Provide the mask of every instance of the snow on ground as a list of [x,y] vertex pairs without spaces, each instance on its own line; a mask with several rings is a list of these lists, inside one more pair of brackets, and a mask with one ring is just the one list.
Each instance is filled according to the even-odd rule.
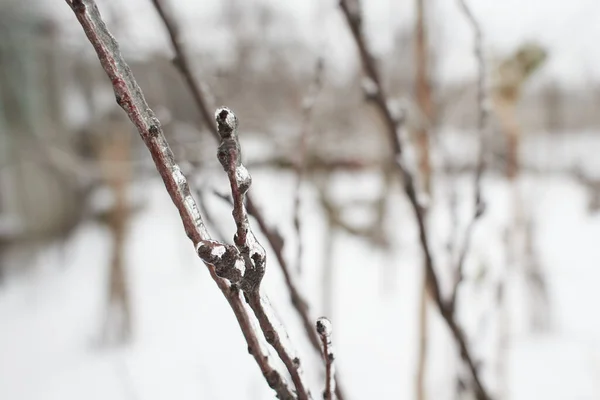
[[[24,276],[12,278],[0,291],[0,399],[22,400],[81,399],[268,399],[273,397],[248,352],[233,315],[185,236],[177,214],[160,182],[133,187],[134,197],[146,199],[146,207],[132,222],[127,253],[134,313],[134,341],[121,349],[97,346],[105,311],[105,292],[110,245],[108,234],[92,222],[81,227],[63,248],[51,248],[36,256],[36,267]],[[600,251],[600,216],[587,214],[585,189],[565,175],[523,177],[519,186],[536,221],[536,248],[549,285],[552,318],[549,332],[533,333],[526,328],[527,304],[511,301],[510,341],[506,347],[508,364],[507,393],[510,399],[600,399],[600,319],[597,312]],[[406,200],[397,192],[391,202],[392,211],[387,223],[395,231],[391,253],[374,250],[362,240],[342,234],[335,237],[334,340],[341,377],[351,399],[413,398],[417,307],[421,275],[416,233]],[[476,230],[467,272],[472,279],[483,263],[497,273],[505,261],[504,230],[511,217],[511,187],[499,177],[488,177],[484,189],[490,209]],[[300,283],[312,302],[314,318],[322,313],[320,268],[326,231],[315,191],[307,186],[303,194],[305,260]],[[285,255],[294,261],[291,210],[293,177],[286,173],[253,171],[254,191],[270,223],[278,225],[289,240]],[[321,369],[301,330],[274,257],[270,256],[264,287],[304,358],[304,366],[315,389],[321,386]],[[453,373],[457,364],[452,343],[441,320],[433,310],[428,382],[430,399],[450,399],[454,383]],[[438,264],[442,270],[449,262],[444,245],[450,233],[446,190],[455,185],[463,206],[460,211],[462,230],[469,214],[472,177],[464,175],[451,182],[439,182],[431,220]],[[481,293],[468,281],[461,294],[460,316],[476,338],[475,351],[493,356],[492,323],[478,331],[479,316],[488,310],[492,297]],[[370,174],[337,176],[336,194],[369,197],[378,185]],[[234,233],[229,210],[222,201],[211,198],[209,205],[229,234]],[[493,364],[485,364],[484,377],[495,386]],[[519,279],[512,276],[508,281],[509,288],[518,287]]]

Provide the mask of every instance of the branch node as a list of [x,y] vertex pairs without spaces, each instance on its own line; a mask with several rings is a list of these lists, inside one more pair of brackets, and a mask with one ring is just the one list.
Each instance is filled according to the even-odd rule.
[[335,381],[334,362],[335,358],[333,350],[331,335],[332,337],[332,323],[325,317],[320,317],[316,322],[316,329],[321,340],[323,356],[326,368],[326,382],[325,389],[323,393],[323,400],[333,400],[335,391]]
[[236,247],[231,245],[225,244],[212,240],[202,240],[196,247],[199,257],[206,263],[214,266],[217,276],[227,279],[232,283],[236,283],[241,280],[245,272],[245,264]]

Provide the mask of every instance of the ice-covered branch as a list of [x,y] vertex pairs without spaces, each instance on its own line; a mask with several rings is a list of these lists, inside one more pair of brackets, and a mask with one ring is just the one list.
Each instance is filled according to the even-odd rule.
[[249,305],[256,317],[267,342],[274,348],[288,370],[296,388],[299,400],[307,400],[311,398],[310,393],[301,372],[299,358],[295,356],[292,348],[281,339],[285,334],[284,329],[277,329],[275,325],[280,325],[274,317],[267,300],[260,295],[260,285],[265,272],[266,260],[266,254],[264,249],[258,242],[250,226],[245,205],[245,198],[252,182],[252,178],[242,162],[241,148],[238,135],[238,119],[230,109],[223,107],[217,110],[215,114],[218,132],[221,139],[217,154],[218,159],[229,178],[233,202],[233,217],[236,225],[235,244],[245,263],[245,272],[240,284]]
[[335,386],[336,386],[335,377],[335,371],[334,364],[335,358],[333,349],[331,335],[332,337],[332,326],[330,321],[324,317],[320,317],[316,323],[316,330],[321,340],[324,361],[326,368],[326,378],[325,389],[323,393],[323,400],[334,400]]
[[467,344],[467,338],[456,322],[452,313],[442,296],[429,242],[429,235],[426,227],[425,214],[417,195],[414,178],[411,172],[403,163],[403,148],[399,138],[398,132],[401,127],[401,121],[395,117],[389,107],[377,68],[362,31],[359,1],[340,0],[340,6],[358,49],[364,73],[377,88],[373,92],[372,100],[379,111],[386,126],[388,137],[392,146],[394,159],[403,181],[404,190],[411,205],[418,226],[419,238],[425,262],[427,287],[432,298],[449,328],[457,343],[462,357],[467,365],[473,379],[475,392],[478,400],[486,400],[490,398],[480,379],[479,373]]
[[457,0],[459,7],[464,14],[472,28],[474,35],[474,54],[478,64],[477,97],[478,117],[477,122],[479,145],[477,165],[474,179],[475,193],[475,210],[465,232],[464,241],[460,249],[456,267],[456,276],[450,304],[451,311],[454,312],[456,307],[456,300],[459,287],[464,279],[464,265],[471,243],[474,228],[478,221],[485,212],[485,204],[482,194],[482,179],[485,168],[487,141],[488,133],[487,135],[489,115],[489,99],[488,88],[486,82],[487,73],[483,47],[483,40],[481,27],[467,4],[465,0]]
[[[277,229],[267,224],[262,212],[249,194],[246,199],[249,214],[253,216],[272,249],[282,270],[283,275],[290,294],[292,304],[298,313],[305,331],[315,351],[320,352],[319,338],[314,331],[313,324],[308,309],[308,303],[300,292],[294,280],[289,266],[283,255],[283,240]],[[193,75],[191,65],[184,51],[179,39],[179,29],[170,14],[166,13],[163,0],[152,0],[168,31],[176,55],[176,59],[179,71],[183,74],[188,86],[196,100],[196,104],[200,112],[204,116],[213,136],[220,140],[217,130],[211,119],[207,117],[209,113],[202,95],[201,86]],[[340,400],[344,400],[339,377],[338,378],[337,395]]]
[[[165,138],[160,123],[148,105],[129,67],[121,55],[118,43],[108,30],[93,0],[65,0],[71,8],[96,52],[101,64],[112,83],[117,103],[121,106],[136,127],[150,154],[170,196],[179,213],[188,237],[196,246],[201,243],[211,243],[211,238],[206,229],[196,203],[192,196],[186,179],[175,161],[174,156]],[[270,387],[274,389],[280,398],[290,400],[297,399],[283,377],[271,363],[267,353],[263,349],[254,329],[238,288],[218,276],[214,267],[209,266],[209,272],[226,298],[232,309],[253,356]],[[216,250],[217,255],[222,250]]]

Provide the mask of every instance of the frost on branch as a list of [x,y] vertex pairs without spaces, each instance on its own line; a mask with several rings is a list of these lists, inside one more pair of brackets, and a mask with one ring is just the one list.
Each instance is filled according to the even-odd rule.
[[316,330],[321,340],[324,360],[326,367],[326,385],[323,394],[324,400],[333,400],[335,391],[335,378],[334,361],[335,357],[334,355],[331,337],[332,333],[332,324],[326,317],[320,317],[316,323]]
[[225,244],[212,240],[203,240],[197,244],[197,252],[200,258],[206,263],[214,266],[217,276],[227,279],[232,283],[236,283],[240,281],[245,271],[245,265],[244,261],[236,247],[231,245]]
[[234,208],[232,213],[236,224],[236,233],[234,237],[234,241],[245,263],[246,267],[241,286],[245,292],[257,292],[265,272],[266,256],[264,248],[259,244],[251,230],[245,205],[245,196],[251,185],[252,179],[248,171],[242,162],[241,148],[237,132],[238,120],[234,113],[226,107],[220,107],[215,114],[215,118],[219,135],[221,139],[217,154],[218,159],[229,178]]

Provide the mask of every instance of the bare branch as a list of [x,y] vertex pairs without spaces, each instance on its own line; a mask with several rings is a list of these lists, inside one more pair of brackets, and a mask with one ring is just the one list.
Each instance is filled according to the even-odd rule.
[[[252,196],[246,196],[248,213],[254,217],[264,235],[276,256],[283,273],[286,285],[290,292],[292,304],[298,313],[306,333],[315,351],[320,352],[319,339],[313,328],[312,320],[309,315],[307,302],[300,293],[291,275],[290,269],[283,255],[283,240],[277,229],[267,225],[264,217],[260,209],[254,203]],[[196,105],[203,116],[208,116],[210,115],[202,98],[202,92],[199,83],[193,78],[189,61],[184,53],[178,37],[178,30],[175,22],[170,16],[165,13],[162,0],[152,0],[159,14],[166,26],[170,36],[177,58],[178,63],[186,66],[179,68],[180,72],[184,75],[190,90],[202,101],[196,101]],[[215,137],[220,141],[220,138],[215,126],[207,119],[207,123]],[[340,385],[338,384],[336,393],[339,399],[343,400],[344,398]],[[337,380],[340,381],[338,376]]]
[[299,400],[310,400],[310,393],[301,373],[299,358],[293,355],[293,350],[284,344],[278,331],[274,326],[274,318],[266,308],[270,308],[266,299],[262,298],[260,294],[260,285],[265,272],[266,260],[266,254],[264,249],[258,242],[250,226],[244,202],[246,194],[252,184],[252,178],[242,162],[241,148],[237,132],[238,120],[234,113],[226,107],[218,109],[215,114],[218,132],[221,138],[217,156],[229,179],[233,201],[233,216],[236,226],[234,241],[245,264],[245,272],[241,281],[241,287],[245,294],[247,301],[254,313],[268,343],[274,348],[288,370],[297,390]]
[[474,53],[478,66],[477,94],[478,112],[478,129],[479,149],[476,170],[474,179],[475,193],[475,208],[473,216],[466,229],[465,233],[464,242],[461,248],[455,270],[456,274],[450,305],[451,312],[455,313],[457,295],[459,287],[464,278],[464,263],[470,247],[474,227],[485,211],[485,203],[482,197],[482,179],[485,168],[485,160],[489,114],[488,108],[489,96],[486,83],[486,65],[483,50],[483,41],[481,28],[465,0],[457,0],[460,8],[469,22],[473,29],[475,42]]
[[401,127],[400,120],[394,116],[388,105],[381,81],[372,56],[362,33],[361,20],[358,1],[351,3],[347,0],[340,0],[340,5],[357,46],[365,74],[372,81],[376,88],[373,92],[372,100],[382,116],[387,129],[388,137],[391,143],[396,164],[402,178],[404,188],[417,222],[421,246],[425,260],[426,278],[430,294],[446,323],[450,329],[459,347],[461,356],[467,365],[472,376],[476,395],[479,400],[486,400],[491,398],[482,384],[477,368],[468,348],[465,334],[458,326],[450,309],[443,300],[429,244],[428,233],[426,227],[424,211],[418,200],[413,175],[404,165],[402,161],[403,149],[398,134]]
[[325,389],[323,393],[323,400],[334,400],[334,394],[336,385],[334,373],[335,374],[334,362],[335,358],[333,350],[331,335],[332,335],[332,326],[330,321],[324,317],[320,317],[316,323],[316,329],[322,344],[323,357],[326,368],[326,380]]
[[303,250],[301,232],[301,220],[300,216],[301,200],[300,192],[301,186],[306,170],[306,159],[308,144],[308,139],[310,132],[310,126],[312,121],[313,109],[322,86],[323,58],[318,58],[314,79],[309,89],[303,105],[303,124],[300,136],[298,155],[298,159],[295,165],[296,179],[296,184],[294,192],[293,220],[297,241],[297,256],[296,267],[299,274],[302,270],[302,256]]
[[181,42],[179,27],[172,18],[171,13],[164,4],[162,0],[152,0],[153,3],[160,17],[163,21],[167,30],[175,53],[174,64],[181,73],[186,83],[190,90],[195,103],[204,120],[213,136],[218,140],[218,134],[205,100],[200,82],[195,77],[192,72],[192,66]]
[[[151,154],[156,167],[174,204],[178,210],[187,235],[195,245],[212,240],[205,227],[197,205],[191,194],[187,181],[176,162],[162,130],[160,123],[148,105],[129,67],[121,55],[118,43],[107,29],[94,0],[65,0],[70,6],[97,54],[101,64],[111,81],[117,102],[121,106],[135,126]],[[296,398],[279,372],[273,367],[267,354],[262,348],[250,321],[249,315],[244,305],[239,291],[236,285],[231,285],[224,279],[219,278],[214,267],[207,265],[211,275],[230,304],[250,350],[269,385],[283,399],[292,400]]]

